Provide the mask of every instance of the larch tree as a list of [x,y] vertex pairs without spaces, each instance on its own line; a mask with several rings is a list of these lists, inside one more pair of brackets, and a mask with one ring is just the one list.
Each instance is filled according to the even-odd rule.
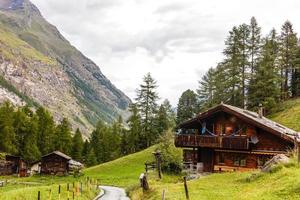
[[55,123],[52,116],[49,111],[42,107],[39,107],[36,111],[38,127],[38,146],[43,156],[44,155],[49,153],[52,151],[54,151],[55,127]]
[[273,29],[265,40],[262,49],[261,59],[259,60],[258,65],[257,71],[254,76],[251,82],[250,80],[249,93],[249,107],[257,111],[257,107],[261,104],[265,107],[267,112],[270,112],[271,110],[276,104],[279,100],[280,94],[280,83],[279,70],[277,62],[278,52],[278,43],[276,35],[276,31]]
[[184,91],[179,99],[177,107],[177,124],[181,123],[195,116],[198,112],[198,103],[197,96],[195,92],[189,89],[185,91]]
[[282,82],[281,85],[281,96],[282,100],[285,100],[292,96],[295,96],[294,86],[293,85],[295,79],[296,81],[298,74],[298,70],[294,67],[296,67],[296,63],[297,43],[297,37],[293,30],[292,22],[286,21],[283,25],[281,29],[280,41],[279,50],[279,55],[281,68],[280,73]]
[[18,152],[17,145],[17,141],[13,125],[14,121],[13,117],[14,107],[8,102],[4,102],[4,103],[0,108],[0,151],[9,153],[14,154]]
[[66,118],[63,118],[63,119],[60,123],[56,128],[55,135],[55,150],[58,150],[66,154],[70,154],[71,152],[72,143],[71,128],[69,122]]
[[150,73],[149,73],[145,75],[143,79],[143,83],[141,84],[139,89],[137,90],[137,94],[136,103],[141,115],[142,121],[143,132],[145,139],[145,147],[148,147],[153,144],[155,138],[152,133],[153,124],[154,118],[158,108],[157,101],[159,99],[158,95],[156,91],[157,87],[158,87],[156,82],[152,77]]
[[248,44],[250,61],[250,74],[251,76],[255,73],[257,66],[259,58],[261,51],[261,27],[259,27],[257,21],[255,17],[252,17],[250,21],[250,27],[249,25],[250,35],[248,39]]
[[72,139],[72,148],[71,152],[72,158],[78,161],[82,161],[82,155],[83,157],[82,153],[83,153],[84,142],[82,138],[82,135],[79,129],[76,129],[76,131]]

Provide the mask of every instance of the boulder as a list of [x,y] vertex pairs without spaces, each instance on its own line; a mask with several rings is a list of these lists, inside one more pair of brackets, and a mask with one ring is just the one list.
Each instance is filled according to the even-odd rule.
[[281,163],[288,163],[290,159],[286,155],[282,154],[279,154],[275,156],[267,162],[265,164],[262,168],[261,170],[264,172],[269,172],[273,167],[274,166]]

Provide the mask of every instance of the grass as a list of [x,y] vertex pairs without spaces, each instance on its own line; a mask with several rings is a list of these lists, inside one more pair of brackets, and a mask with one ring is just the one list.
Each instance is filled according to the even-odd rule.
[[297,131],[300,131],[300,98],[296,98],[298,99],[294,99],[283,102],[281,105],[279,105],[278,111],[270,115],[269,118],[270,118],[275,121],[284,125]]
[[[217,174],[213,174],[208,176],[204,176],[199,179],[188,181],[188,186],[190,199],[205,200],[250,200],[254,199],[261,200],[285,200],[300,199],[300,167],[293,161],[286,165],[282,165],[276,166],[272,172],[268,173],[264,173],[256,171],[250,172],[237,172]],[[173,178],[173,182],[168,181],[169,177],[167,174],[161,181],[152,178],[149,182],[151,190],[144,195],[140,188],[131,192],[132,200],[146,199],[151,200],[161,199],[163,190],[165,190],[165,200],[185,200],[185,194],[183,184],[181,180],[180,181]]]
[[76,186],[81,182],[83,183],[83,196],[78,196],[78,200],[84,200],[93,199],[99,191],[95,189],[95,185],[92,186],[93,190],[87,190],[87,185],[84,184],[86,181],[87,177],[95,181],[97,180],[100,185],[109,185],[123,187],[128,190],[137,187],[139,183],[139,176],[144,170],[144,163],[153,159],[152,153],[155,149],[155,145],[143,151],[129,155],[107,163],[102,164],[83,170],[84,176],[77,178],[70,176],[66,177],[44,176],[35,176],[23,178],[11,177],[0,177],[0,180],[9,180],[9,184],[4,187],[0,187],[0,200],[33,200],[37,198],[38,191],[41,191],[42,200],[45,199],[49,199],[50,188],[52,192],[52,200],[58,200],[58,186],[61,185],[63,193],[61,195],[61,200],[67,200],[67,195],[66,189],[69,182],[71,188],[74,182]]
[[89,168],[84,171],[85,175],[91,177],[96,178],[100,180],[101,184],[106,185],[118,186],[123,187],[127,189],[136,185],[139,184],[139,180],[138,180],[140,173],[144,172],[144,163],[147,161],[152,161],[153,157],[152,153],[155,149],[155,145],[143,151],[126,156],[110,162],[106,163],[90,168]]
[[[39,190],[41,194],[41,199],[50,199],[50,197],[54,200],[58,199],[58,195],[59,185],[61,186],[61,200],[67,200],[69,195],[70,199],[72,198],[73,192],[77,200],[89,200],[94,198],[99,192],[94,181],[94,183],[88,183],[86,177],[76,178],[70,177],[65,177],[39,176],[34,176],[26,178],[6,177],[2,177],[2,180],[9,180],[8,184],[4,187],[0,187],[0,200],[33,200],[37,198]],[[80,183],[82,183],[82,194],[80,194]],[[67,184],[69,184],[69,193],[67,190]],[[74,188],[72,187],[74,182]]]

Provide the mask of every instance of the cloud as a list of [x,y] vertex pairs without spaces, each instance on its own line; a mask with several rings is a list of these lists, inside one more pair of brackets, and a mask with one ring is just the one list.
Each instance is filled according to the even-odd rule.
[[296,30],[300,28],[299,14],[300,2],[296,0],[267,0],[263,1],[257,0],[248,1],[232,0],[225,1],[217,0],[204,1],[194,0],[163,0],[159,1],[147,0],[53,0],[49,1],[39,0],[32,0],[41,11],[45,18],[57,27],[70,42],[99,65],[102,71],[119,88],[133,99],[135,95],[135,90],[141,81],[144,74],[150,71],[160,86],[159,91],[161,99],[168,98],[174,106],[182,92],[187,89],[197,89],[198,81],[208,68],[216,65],[221,59],[224,46],[224,40],[232,26],[248,22],[252,16],[256,16],[258,22],[263,28],[263,34],[267,34],[274,26],[278,31],[281,25],[286,19],[290,19],[294,25]]

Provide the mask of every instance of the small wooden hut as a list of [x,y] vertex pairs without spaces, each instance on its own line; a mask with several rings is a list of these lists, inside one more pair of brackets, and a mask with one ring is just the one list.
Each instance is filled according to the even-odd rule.
[[11,175],[13,174],[13,163],[5,160],[0,160],[0,176]]
[[[6,161],[11,163],[11,168],[12,174],[17,174],[21,177],[25,177],[29,174],[27,173],[28,167],[27,169],[28,165],[27,162],[22,158],[19,156],[10,155],[6,155]],[[8,175],[10,175],[9,173]]]
[[55,151],[46,155],[42,156],[41,161],[41,174],[46,174],[61,175],[65,175],[69,173],[69,163],[68,163],[71,159],[72,158],[59,151]]

